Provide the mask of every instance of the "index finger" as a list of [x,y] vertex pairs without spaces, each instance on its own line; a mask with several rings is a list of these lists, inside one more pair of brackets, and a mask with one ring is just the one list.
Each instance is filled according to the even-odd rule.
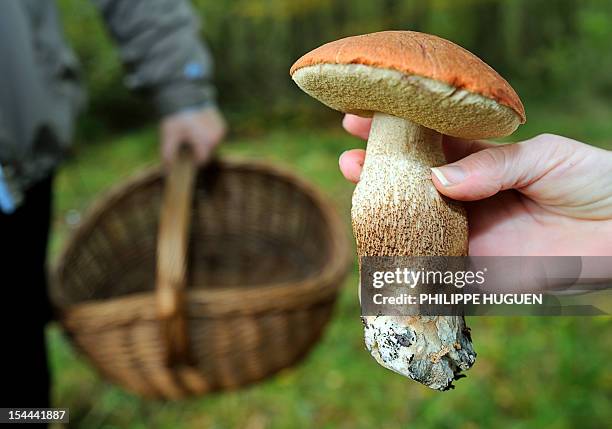
[[369,135],[372,119],[373,118],[366,118],[351,114],[346,114],[343,119],[342,124],[346,131],[353,135],[362,139],[367,140]]

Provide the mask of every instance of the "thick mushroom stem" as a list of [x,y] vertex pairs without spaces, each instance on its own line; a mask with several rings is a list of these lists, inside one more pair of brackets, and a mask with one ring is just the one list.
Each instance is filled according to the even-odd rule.
[[[375,113],[367,147],[367,153],[360,180],[353,195],[352,212],[353,228],[359,256],[462,256],[468,253],[467,222],[464,210],[460,204],[444,198],[437,192],[431,180],[431,167],[443,165],[445,161],[441,148],[442,134],[407,120],[381,113]],[[445,390],[451,387],[459,372],[472,366],[476,357],[463,316],[368,316],[364,317],[366,346],[376,360],[383,366],[438,390]]]

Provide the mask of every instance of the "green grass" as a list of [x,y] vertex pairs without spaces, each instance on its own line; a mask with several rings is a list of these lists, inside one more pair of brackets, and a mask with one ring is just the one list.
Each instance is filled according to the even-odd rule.
[[[453,391],[439,394],[377,366],[364,349],[356,290],[357,275],[354,269],[341,294],[334,317],[322,340],[302,363],[266,381],[242,390],[173,403],[143,401],[102,380],[85,360],[76,354],[56,327],[49,329],[50,357],[55,380],[53,405],[71,408],[71,425],[89,428],[265,428],[391,428],[410,427],[467,429],[483,427],[537,428],[602,428],[612,421],[612,375],[610,364],[612,319],[608,318],[509,318],[474,317],[469,320],[479,356],[475,366]],[[364,144],[342,133],[339,128],[319,130],[289,129],[277,126],[256,137],[232,138],[222,147],[221,154],[269,160],[293,169],[319,186],[334,202],[348,226],[351,186],[342,179],[337,168],[337,157],[343,150]],[[55,228],[52,250],[55,256],[68,231],[65,220],[67,213],[81,210],[101,191],[157,159],[156,135],[154,129],[143,129],[118,138],[107,138],[78,148],[78,156],[67,164],[58,177]],[[552,109],[548,106],[528,105],[529,123],[519,131],[516,138],[526,138],[542,132],[555,132],[608,148],[612,147],[612,111],[601,107]]]

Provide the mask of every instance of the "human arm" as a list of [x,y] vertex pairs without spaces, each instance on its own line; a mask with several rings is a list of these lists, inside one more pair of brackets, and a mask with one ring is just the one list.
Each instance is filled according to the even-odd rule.
[[160,127],[162,156],[166,162],[171,161],[180,143],[191,146],[198,162],[204,162],[225,134],[226,128],[225,122],[216,105],[215,92],[212,82],[213,63],[210,53],[200,40],[198,18],[186,0],[93,0],[98,7],[118,47],[127,72],[126,83],[129,88],[149,92],[162,118]]

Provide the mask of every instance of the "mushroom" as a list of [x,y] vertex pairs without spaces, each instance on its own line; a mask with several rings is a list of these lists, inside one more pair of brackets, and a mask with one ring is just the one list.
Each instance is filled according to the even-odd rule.
[[[345,38],[328,43],[304,55],[291,67],[290,74],[300,88],[329,107],[344,112],[373,118],[363,170],[352,200],[352,223],[359,256],[466,256],[468,251],[468,227],[465,211],[460,203],[446,199],[439,194],[431,181],[432,167],[445,164],[441,143],[444,135],[470,139],[491,138],[509,135],[525,120],[524,108],[517,94],[503,78],[476,56],[450,41],[431,35],[409,31],[387,31]],[[438,390],[448,390],[461,371],[472,367],[476,356],[471,341],[470,332],[461,313],[454,316],[364,316],[366,347],[381,365]]]

